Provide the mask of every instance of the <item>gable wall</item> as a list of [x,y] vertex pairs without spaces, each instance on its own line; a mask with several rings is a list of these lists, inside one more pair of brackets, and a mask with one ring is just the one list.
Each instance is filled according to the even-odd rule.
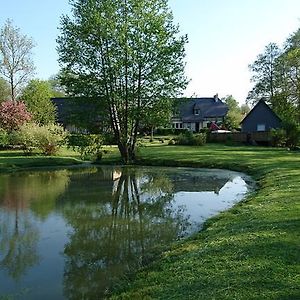
[[272,111],[272,110],[262,103],[259,103],[249,114],[246,118],[242,123],[242,132],[256,132],[257,130],[257,125],[262,124],[266,125],[265,126],[265,131],[270,131],[270,129],[274,128],[278,128],[281,126],[280,122],[276,116]]

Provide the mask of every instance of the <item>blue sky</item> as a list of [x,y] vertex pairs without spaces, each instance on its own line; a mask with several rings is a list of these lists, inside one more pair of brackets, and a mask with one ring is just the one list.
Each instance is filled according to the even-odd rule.
[[[221,98],[231,93],[240,103],[243,103],[252,85],[250,81],[251,76],[248,67],[269,42],[276,42],[281,46],[289,35],[300,27],[300,0],[168,0],[173,13],[175,22],[179,24],[181,32],[188,35],[190,41],[186,47],[186,74],[191,81],[185,93],[186,97],[195,94],[201,96],[212,96],[217,92]],[[22,33],[32,37],[37,45],[34,50],[34,60],[36,67],[36,77],[45,79],[58,72],[59,68],[57,61],[56,44],[55,40],[58,34],[59,19],[62,14],[69,14],[70,10],[67,0],[0,0],[1,6],[0,17],[1,28],[7,18],[13,19],[15,25],[21,28]]]

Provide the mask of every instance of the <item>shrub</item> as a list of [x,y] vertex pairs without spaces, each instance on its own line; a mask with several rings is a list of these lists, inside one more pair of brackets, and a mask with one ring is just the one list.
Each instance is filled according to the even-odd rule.
[[68,146],[70,147],[74,150],[80,153],[81,159],[89,159],[97,161],[101,160],[102,156],[102,151],[103,139],[101,135],[89,134],[78,134],[74,135],[70,135],[68,138]]
[[12,139],[16,143],[22,146],[25,153],[31,153],[37,149],[46,155],[52,155],[56,154],[59,149],[65,142],[66,137],[67,133],[61,126],[57,125],[40,125],[33,123],[28,123],[21,126],[19,130],[14,132]]
[[271,129],[272,145],[272,146],[277,147],[285,147],[287,139],[286,131],[283,129]]
[[195,134],[195,136],[192,132],[188,131],[184,133],[181,133],[175,140],[176,144],[181,145],[194,145],[201,146],[205,144],[206,142],[206,134],[204,133]]
[[288,121],[290,122],[285,122],[283,125],[284,130],[285,128],[286,134],[286,146],[292,148],[292,149],[297,147],[298,144],[299,146],[300,140],[300,126],[294,121]]
[[206,137],[207,137],[205,133],[200,133],[195,135],[194,136],[194,145],[201,146],[205,144],[206,142]]
[[284,123],[283,124],[283,128],[281,129],[272,129],[271,131],[272,141],[272,145],[275,146],[284,147],[288,147],[292,149],[296,148],[299,145],[300,141],[300,125],[293,121],[289,121]]
[[28,112],[24,102],[20,101],[16,101],[8,100],[9,101],[5,101],[0,104],[0,123],[1,127],[8,131],[12,131],[17,129],[22,125],[27,122],[31,120],[31,114]]
[[171,135],[175,133],[174,130],[175,129],[169,128],[157,128],[156,130],[156,134],[159,135]]
[[0,148],[2,148],[2,149],[7,147],[9,144],[9,136],[6,130],[5,130],[1,128],[0,129]]

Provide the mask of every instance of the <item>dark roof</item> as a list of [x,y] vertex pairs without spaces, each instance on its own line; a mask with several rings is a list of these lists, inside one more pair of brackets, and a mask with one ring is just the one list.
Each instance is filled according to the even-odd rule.
[[250,111],[243,119],[240,123],[241,124],[246,120],[247,120],[249,116],[253,114],[259,107],[260,106],[265,106],[266,109],[270,111],[273,116],[280,122],[282,122],[282,121],[277,115],[269,106],[269,104],[268,106],[262,98],[261,100],[259,100],[256,104]]
[[93,126],[106,119],[108,114],[106,109],[105,102],[100,98],[74,97],[66,97],[64,98],[51,98],[52,103],[56,106],[57,114],[57,121],[62,124],[67,125],[75,125],[79,128],[88,128],[89,126]]
[[[212,98],[201,98],[181,99],[179,105],[179,114],[184,122],[196,122],[201,121],[205,118],[214,117],[223,117],[227,114],[228,110],[227,104],[223,103],[219,98],[215,98],[211,97]],[[196,110],[200,110],[199,115],[195,115],[194,112]]]

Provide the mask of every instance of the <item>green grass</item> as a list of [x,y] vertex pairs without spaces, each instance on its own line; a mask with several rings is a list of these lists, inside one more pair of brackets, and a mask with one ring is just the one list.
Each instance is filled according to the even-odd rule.
[[221,145],[207,145],[203,147],[157,146],[148,147],[140,149],[139,163],[155,165],[185,166],[225,168],[247,172],[258,181],[259,189],[244,201],[228,211],[222,213],[206,222],[204,230],[186,240],[175,243],[155,261],[138,272],[115,288],[112,299],[300,299],[300,270],[299,266],[300,248],[299,223],[300,193],[299,189],[300,177],[300,153],[281,149],[254,147],[232,147]]
[[0,151],[0,172],[6,172],[15,171],[21,169],[40,167],[62,166],[66,166],[80,164],[83,162],[79,160],[79,156],[76,152],[66,149],[61,149],[57,156],[45,156],[37,155],[27,156],[22,152],[24,151],[14,150]]

